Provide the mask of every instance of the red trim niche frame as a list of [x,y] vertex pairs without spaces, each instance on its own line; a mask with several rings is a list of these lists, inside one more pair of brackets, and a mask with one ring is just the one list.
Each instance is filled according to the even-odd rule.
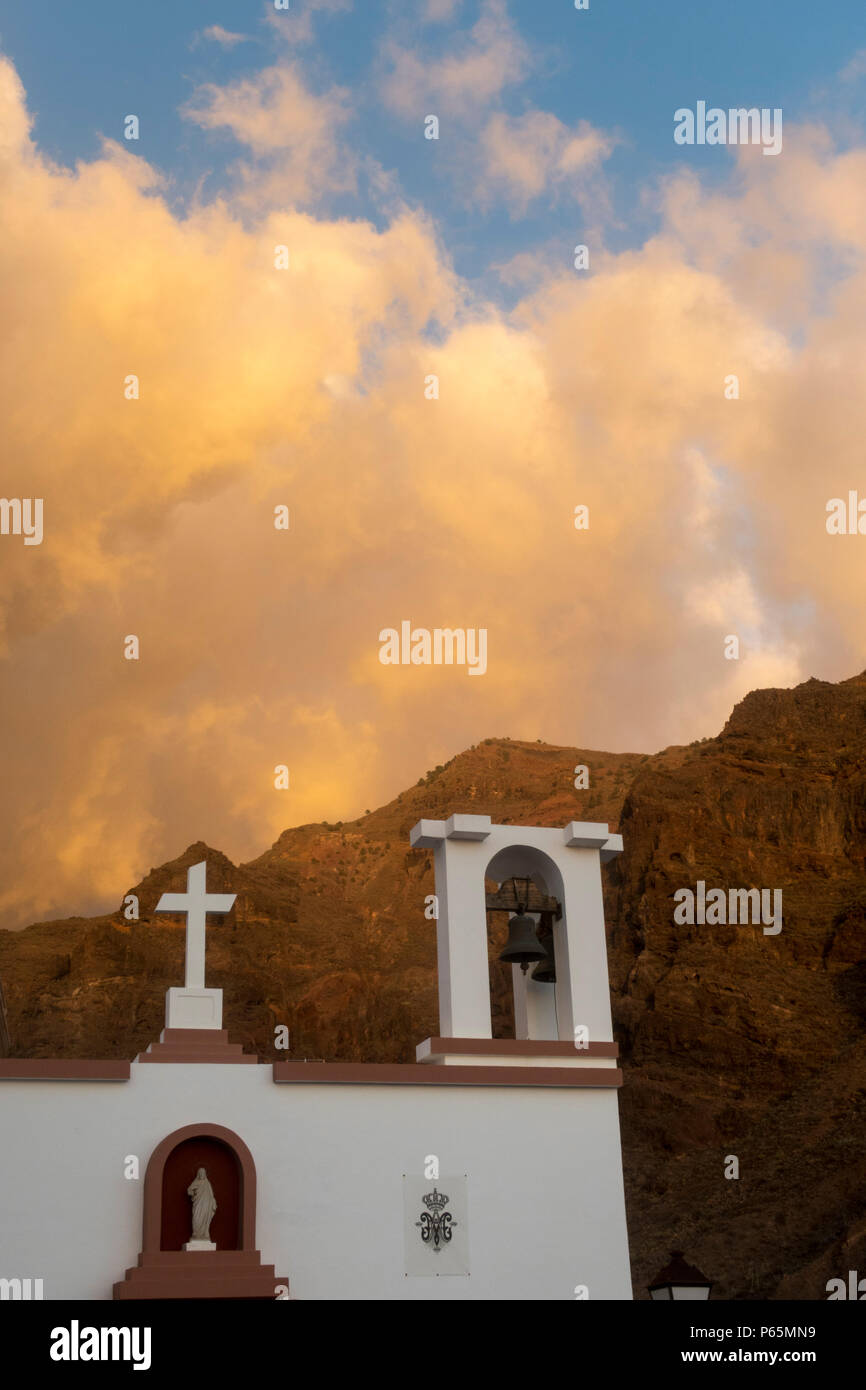
[[[288,1296],[288,1278],[275,1276],[274,1265],[262,1265],[259,1251],[255,1248],[256,1226],[256,1171],[252,1153],[239,1135],[225,1127],[205,1122],[184,1126],[164,1138],[155,1148],[148,1162],[144,1180],[142,1246],[137,1266],[126,1270],[125,1279],[113,1285],[114,1300],[189,1298],[193,1299],[222,1298],[270,1300]],[[192,1138],[211,1138],[227,1146],[237,1158],[240,1174],[240,1249],[208,1251],[165,1251],[161,1249],[163,1178],[166,1162],[177,1146]]]

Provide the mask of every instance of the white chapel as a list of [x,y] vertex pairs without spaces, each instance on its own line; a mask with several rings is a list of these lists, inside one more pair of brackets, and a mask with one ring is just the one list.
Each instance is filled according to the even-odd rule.
[[[419,1042],[414,1064],[263,1063],[231,1042],[222,1026],[222,992],[206,986],[206,915],[230,910],[234,896],[207,892],[207,863],[189,868],[186,893],[164,893],[156,910],[186,913],[186,980],[167,992],[165,1029],[134,1061],[0,1059],[0,1278],[37,1286],[44,1299],[630,1300],[632,1296],[624,1198],[617,1091],[622,1082],[612,1030],[602,893],[602,865],[623,848],[603,823],[572,823],[562,829],[493,824],[488,816],[454,814],[446,820],[421,820],[410,833],[411,844],[435,853],[440,1035]],[[516,1038],[492,1039],[486,910],[511,911],[505,959],[512,961]]]

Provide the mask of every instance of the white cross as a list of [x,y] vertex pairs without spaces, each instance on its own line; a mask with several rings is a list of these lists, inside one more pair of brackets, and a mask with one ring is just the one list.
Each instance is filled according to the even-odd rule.
[[187,893],[163,893],[156,907],[156,911],[184,913],[187,917],[185,967],[185,988],[204,989],[206,913],[227,913],[237,899],[235,894],[207,894],[206,889],[206,860],[187,869]]

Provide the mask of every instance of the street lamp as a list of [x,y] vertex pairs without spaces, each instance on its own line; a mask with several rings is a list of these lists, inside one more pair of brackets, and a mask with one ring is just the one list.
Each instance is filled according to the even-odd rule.
[[682,1251],[672,1251],[670,1263],[660,1271],[648,1287],[650,1298],[657,1301],[674,1300],[708,1300],[712,1284],[699,1269],[685,1261]]

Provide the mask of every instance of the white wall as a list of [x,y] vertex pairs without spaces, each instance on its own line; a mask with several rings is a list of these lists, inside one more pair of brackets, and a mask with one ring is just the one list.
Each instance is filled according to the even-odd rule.
[[[0,1085],[0,1277],[44,1278],[45,1298],[106,1299],[141,1250],[143,1179],[150,1153],[174,1129],[205,1121],[232,1128],[251,1149],[258,1175],[257,1243],[264,1261],[290,1279],[292,1297],[300,1299],[573,1299],[575,1284],[587,1284],[591,1299],[631,1299],[616,1091],[585,1089],[274,1084],[270,1066],[134,1064],[128,1083],[4,1081]],[[442,1173],[467,1173],[471,1277],[407,1278],[404,1273],[402,1174],[421,1174],[426,1154],[438,1154]],[[124,1157],[137,1153],[142,1177],[137,1183],[123,1177]]]

